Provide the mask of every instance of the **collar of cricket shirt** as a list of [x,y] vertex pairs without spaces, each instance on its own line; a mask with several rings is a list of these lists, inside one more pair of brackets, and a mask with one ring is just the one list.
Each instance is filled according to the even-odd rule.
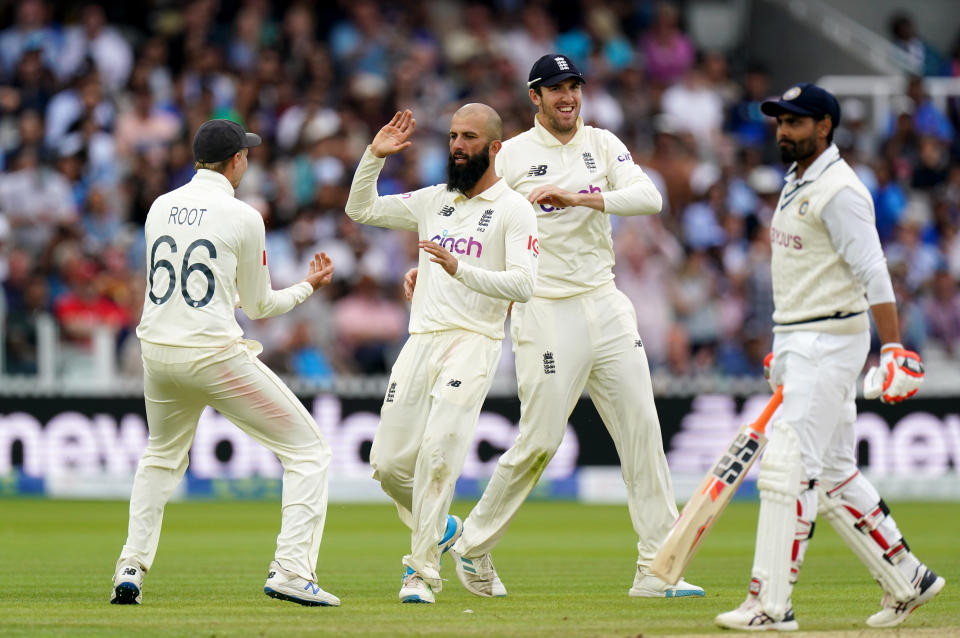
[[828,167],[841,160],[838,147],[832,142],[810,165],[806,170],[802,178],[797,179],[796,174],[796,162],[791,166],[785,177],[786,183],[804,183],[816,180]]
[[207,169],[198,169],[196,174],[193,179],[199,183],[216,187],[233,197],[235,193],[234,189],[227,178],[221,173]]
[[469,198],[461,192],[457,191],[454,197],[454,201],[460,200],[469,201],[476,199],[484,199],[490,201],[495,201],[507,187],[503,178],[498,178],[495,183],[483,191],[477,194],[473,198]]
[[557,147],[572,144],[578,144],[584,135],[584,126],[582,117],[578,116],[576,125],[577,130],[573,137],[565,144],[562,143],[541,124],[538,117],[534,114],[534,127],[541,143],[545,146],[551,147],[552,146]]

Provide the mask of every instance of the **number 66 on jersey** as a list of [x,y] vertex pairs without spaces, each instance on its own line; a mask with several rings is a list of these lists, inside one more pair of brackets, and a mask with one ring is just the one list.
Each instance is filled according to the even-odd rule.
[[727,505],[767,441],[764,431],[769,420],[782,401],[782,385],[776,390],[760,415],[753,423],[743,425],[727,450],[703,480],[686,505],[651,564],[651,571],[666,582],[673,584],[677,583],[694,556],[705,536]]

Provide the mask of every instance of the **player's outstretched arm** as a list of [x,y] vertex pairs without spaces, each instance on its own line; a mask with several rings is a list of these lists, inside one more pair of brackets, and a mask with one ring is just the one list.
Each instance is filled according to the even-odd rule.
[[325,253],[315,253],[314,258],[310,261],[308,274],[304,281],[310,284],[315,291],[324,286],[328,285],[331,281],[334,268],[332,261]]
[[371,151],[377,158],[383,158],[401,151],[412,145],[410,138],[415,130],[415,120],[410,109],[397,112],[389,123],[382,127],[376,135],[370,145]]

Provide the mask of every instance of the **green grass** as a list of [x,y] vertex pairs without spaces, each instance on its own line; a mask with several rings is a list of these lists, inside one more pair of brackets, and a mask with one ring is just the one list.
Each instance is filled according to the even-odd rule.
[[[108,605],[114,563],[126,535],[126,503],[0,500],[0,636],[283,636],[579,636],[624,636],[717,633],[712,617],[739,604],[745,594],[751,562],[757,504],[736,502],[725,513],[688,571],[687,579],[706,588],[706,599],[642,600],[626,596],[633,577],[635,540],[625,507],[528,502],[495,552],[496,566],[510,593],[506,599],[481,599],[468,594],[460,585],[448,557],[444,560],[445,587],[435,606],[399,604],[400,559],[409,545],[408,534],[398,521],[393,506],[331,504],[318,569],[321,586],[342,598],[341,608],[306,608],[264,597],[262,587],[279,525],[279,504],[250,502],[172,503],[167,509],[158,557],[146,581],[143,606]],[[818,527],[793,602],[802,630],[853,636],[869,636],[864,619],[878,609],[880,590],[824,520]],[[960,505],[901,503],[892,508],[913,549],[949,582],[939,597],[916,612],[899,631],[874,632],[878,635],[960,636]],[[465,516],[472,503],[454,503],[454,512]]]

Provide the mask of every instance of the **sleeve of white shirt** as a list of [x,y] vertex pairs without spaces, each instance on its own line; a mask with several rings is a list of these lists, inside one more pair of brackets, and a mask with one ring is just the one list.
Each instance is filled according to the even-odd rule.
[[385,162],[385,158],[377,158],[367,146],[354,175],[345,209],[346,214],[355,222],[386,228],[417,231],[419,222],[409,206],[410,193],[400,196],[395,195],[379,197],[376,189],[378,176]]
[[895,297],[887,266],[878,235],[871,206],[861,195],[851,188],[844,188],[829,201],[821,213],[821,218],[829,233],[833,247],[850,267],[857,280],[864,286],[870,305],[894,302]]
[[662,207],[662,196],[653,182],[633,160],[628,150],[621,140],[611,133],[604,131],[606,138],[606,162],[610,167],[607,178],[613,190],[603,192],[604,212],[615,215],[628,216],[658,214]]
[[302,281],[287,288],[277,291],[273,290],[266,261],[265,244],[265,229],[262,217],[258,214],[245,216],[245,226],[243,232],[237,266],[237,283],[240,305],[246,315],[252,319],[258,319],[270,317],[285,313],[304,301],[313,293],[313,288],[309,283]]
[[473,290],[489,296],[516,302],[526,302],[532,296],[536,281],[537,269],[537,222],[532,207],[527,206],[522,210],[514,210],[505,221],[505,271],[493,271],[470,265],[460,261],[454,278]]

